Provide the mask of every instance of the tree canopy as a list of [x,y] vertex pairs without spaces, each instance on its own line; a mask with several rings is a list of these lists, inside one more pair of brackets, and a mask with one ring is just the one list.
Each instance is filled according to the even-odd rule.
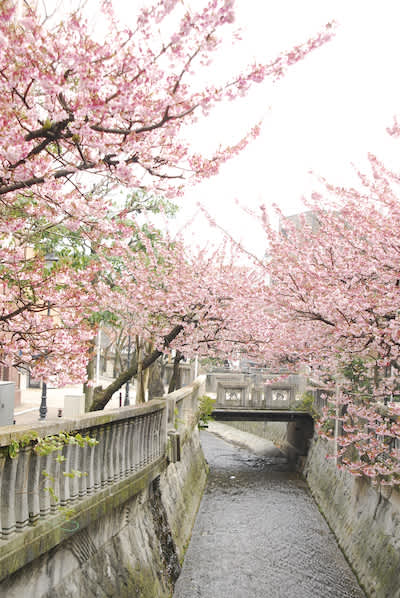
[[[198,319],[206,313],[204,297],[190,298],[186,283],[200,284],[197,276],[188,273],[189,264],[203,270],[202,256],[187,257],[182,243],[165,245],[160,239],[158,263],[150,251],[132,252],[132,237],[139,229],[135,219],[137,212],[150,207],[136,202],[115,202],[115,192],[120,188],[147,196],[178,197],[187,181],[194,182],[217,173],[219,165],[241,150],[257,132],[257,124],[244,138],[208,157],[197,152],[190,138],[190,126],[199,118],[204,118],[216,103],[237,98],[268,76],[278,80],[290,66],[333,37],[331,24],[301,45],[286,51],[266,64],[251,64],[247,70],[215,86],[198,84],[197,71],[212,66],[212,57],[221,42],[220,29],[233,26],[234,8],[232,0],[212,0],[196,11],[186,11],[178,1],[160,1],[140,10],[134,28],[119,23],[108,0],[98,4],[108,30],[97,40],[80,11],[44,20],[34,7],[22,2],[18,13],[12,0],[0,0],[0,267],[2,283],[0,318],[0,360],[8,365],[29,367],[35,376],[46,379],[53,374],[58,384],[84,379],[91,339],[95,334],[100,314],[111,307],[116,311],[132,309],[130,319],[150,333],[159,325],[156,346],[165,331],[165,313],[171,308],[168,318],[172,323],[177,312],[181,316],[180,326],[196,327],[189,315],[193,301],[198,307]],[[162,22],[176,13],[176,26],[165,40],[157,34]],[[218,297],[214,309],[222,304]]]

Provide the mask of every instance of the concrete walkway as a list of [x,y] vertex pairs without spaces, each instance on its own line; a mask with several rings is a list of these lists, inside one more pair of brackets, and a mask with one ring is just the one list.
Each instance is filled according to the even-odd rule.
[[[14,417],[16,425],[22,424],[25,425],[35,425],[39,420],[39,409],[41,401],[41,389],[27,389],[21,391],[21,403],[15,407],[14,413]],[[78,396],[83,394],[82,385],[76,385],[62,388],[47,388],[47,410],[46,421],[59,421],[63,419],[64,405],[64,397],[69,395],[72,396]],[[116,392],[105,408],[108,409],[114,409],[119,408],[119,392]],[[131,382],[129,389],[130,404],[134,404],[135,400],[135,391],[134,386]],[[110,378],[100,378],[99,383],[104,388],[114,380]],[[125,399],[125,386],[121,388],[122,398],[122,406]],[[59,416],[61,409],[61,418]]]
[[242,431],[219,422],[214,421],[210,421],[208,425],[208,431],[229,442],[247,449],[258,456],[279,457],[286,458],[285,454],[271,441],[251,433]]

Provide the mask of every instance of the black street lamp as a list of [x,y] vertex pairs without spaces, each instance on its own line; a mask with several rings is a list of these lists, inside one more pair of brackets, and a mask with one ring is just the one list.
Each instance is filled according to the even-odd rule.
[[[43,420],[46,419],[47,411],[47,386],[46,382],[42,381],[41,396],[41,401],[39,411],[39,420]],[[58,261],[58,257],[53,253],[49,254],[46,254],[45,259],[45,265],[50,266]],[[50,301],[48,301],[47,316],[50,316]]]

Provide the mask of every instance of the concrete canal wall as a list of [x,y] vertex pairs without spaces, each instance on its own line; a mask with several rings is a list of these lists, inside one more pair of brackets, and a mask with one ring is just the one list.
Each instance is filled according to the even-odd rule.
[[[21,499],[18,474],[13,479],[13,495],[17,496],[14,510],[2,505],[2,537],[0,541],[0,597],[17,598],[26,595],[36,598],[134,598],[168,598],[180,570],[180,563],[187,545],[206,481],[206,466],[200,444],[196,422],[197,400],[204,391],[204,381],[196,381],[193,385],[180,390],[165,400],[152,402],[141,408],[126,408],[115,413],[89,415],[84,428],[90,423],[92,434],[100,439],[100,444],[93,449],[99,463],[91,461],[92,469],[99,474],[97,487],[96,476],[86,482],[86,492],[74,499],[71,485],[67,507],[73,510],[69,516],[55,504],[48,512],[42,508],[38,519],[24,526],[18,525]],[[24,470],[20,456],[17,461],[7,458],[3,464],[3,482],[8,482],[12,471]],[[39,488],[40,506],[45,507],[45,493]],[[31,472],[34,468],[36,456],[29,454]],[[13,517],[17,522],[15,531],[8,532]],[[139,444],[132,450],[128,448],[137,436]],[[171,446],[178,437],[182,441],[178,449]],[[110,452],[123,456],[120,462],[115,456],[107,460]],[[28,473],[27,493],[32,485]],[[3,499],[7,494],[7,487],[3,485]],[[179,412],[179,421],[173,421]],[[168,428],[171,436],[167,441]]]
[[333,459],[329,458],[333,452],[332,443],[315,437],[311,445],[304,469],[305,478],[316,501],[337,539],[343,551],[369,597],[378,598],[400,598],[400,492],[387,487],[375,488],[367,480],[355,477],[344,471],[339,471],[336,467]]
[[286,452],[289,448],[287,436],[287,423],[283,422],[259,421],[239,421],[235,422],[229,422],[228,425],[238,430],[252,434],[273,442],[274,444],[284,452]]

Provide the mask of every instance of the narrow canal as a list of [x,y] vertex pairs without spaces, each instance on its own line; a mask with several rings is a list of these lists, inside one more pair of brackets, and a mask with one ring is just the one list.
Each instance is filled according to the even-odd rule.
[[260,457],[206,432],[202,432],[202,442],[205,455],[210,467],[208,485],[202,501],[180,577],[173,598],[362,598],[364,595],[302,479],[291,470],[286,460],[281,457]]

